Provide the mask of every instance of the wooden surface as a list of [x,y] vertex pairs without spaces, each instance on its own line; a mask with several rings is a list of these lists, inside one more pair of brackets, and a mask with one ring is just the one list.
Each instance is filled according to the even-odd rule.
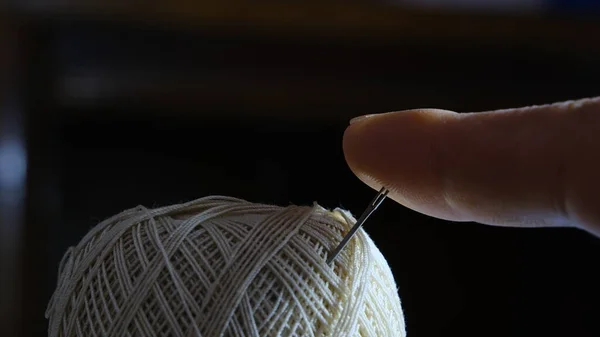
[[545,49],[563,48],[565,43],[569,45],[571,50],[600,50],[600,46],[590,42],[589,38],[600,32],[597,18],[565,17],[543,15],[535,13],[507,14],[425,11],[371,1],[226,1],[196,1],[186,0],[164,1],[132,1],[108,0],[66,1],[56,0],[40,3],[36,1],[21,1],[18,6],[22,13],[50,17],[68,17],[142,23],[173,28],[233,30],[237,32],[254,33],[291,37],[295,35],[304,38],[341,38],[371,43],[389,43],[398,39],[425,42],[487,42],[495,44],[524,44]]
[[[595,18],[560,17],[532,13],[512,14],[459,13],[424,11],[370,1],[304,1],[300,2],[272,1],[120,1],[114,0],[61,1],[57,0],[29,6],[26,0],[19,5],[23,16],[46,24],[57,44],[54,53],[61,53],[60,48],[77,49],[77,57],[59,59],[52,91],[58,103],[69,108],[66,113],[88,114],[98,110],[132,114],[148,112],[148,107],[163,111],[170,106],[169,117],[192,117],[218,110],[217,114],[243,109],[253,116],[293,118],[330,118],[334,121],[345,119],[356,113],[385,111],[427,105],[445,106],[452,109],[481,109],[506,107],[501,104],[519,104],[542,103],[532,88],[554,80],[571,83],[574,88],[584,79],[581,74],[597,75],[600,44],[591,42],[589,37],[600,35],[600,26]],[[574,89],[565,91],[562,85],[555,85],[546,93],[559,99],[581,95]],[[73,35],[77,36],[59,46],[60,40]],[[462,105],[459,97],[467,97],[471,103]],[[489,99],[498,96],[503,95],[496,104]],[[112,66],[115,59],[119,59],[119,67]],[[322,109],[331,112],[323,116]]]

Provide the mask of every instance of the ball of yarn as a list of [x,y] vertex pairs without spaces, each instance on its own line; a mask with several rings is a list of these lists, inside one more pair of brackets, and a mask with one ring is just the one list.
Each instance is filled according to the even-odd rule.
[[60,264],[58,284],[45,315],[49,320],[49,336],[367,336],[405,336],[404,317],[393,276],[385,259],[365,232],[361,229],[331,265],[326,264],[326,258],[356,221],[349,213],[339,209],[330,212],[316,204],[312,207],[293,206],[283,207],[253,203],[230,197],[212,196],[181,204],[154,209],[139,206],[107,219],[92,229],[77,246],[69,248]]

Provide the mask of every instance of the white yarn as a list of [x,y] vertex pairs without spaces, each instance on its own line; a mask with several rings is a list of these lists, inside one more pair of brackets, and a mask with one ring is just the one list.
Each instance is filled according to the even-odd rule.
[[404,318],[394,279],[386,261],[365,232],[360,230],[331,266],[325,263],[328,254],[339,242],[355,221],[349,213],[340,209],[330,212],[317,205],[310,207],[289,206],[285,207],[257,204],[234,198],[217,196],[203,198],[183,204],[151,209],[140,206],[123,212],[104,221],[90,231],[77,246],[69,249],[61,262],[57,288],[49,304],[46,315],[49,320],[49,336],[317,336],[405,336]]

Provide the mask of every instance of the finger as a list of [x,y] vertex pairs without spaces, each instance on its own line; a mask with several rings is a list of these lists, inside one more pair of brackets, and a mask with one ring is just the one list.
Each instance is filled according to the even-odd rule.
[[478,113],[460,114],[445,110],[423,109],[374,115],[357,120],[348,127],[344,136],[344,152],[349,166],[358,177],[375,190],[386,185],[392,199],[412,209],[439,218],[456,221],[472,221],[495,225],[526,226],[564,226],[575,225],[596,231],[600,223],[600,207],[597,196],[600,189],[600,98],[530,107]]

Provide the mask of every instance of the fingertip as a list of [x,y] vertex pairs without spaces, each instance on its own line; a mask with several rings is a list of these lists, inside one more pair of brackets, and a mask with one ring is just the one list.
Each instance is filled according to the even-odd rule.
[[439,191],[443,188],[438,162],[437,145],[446,124],[458,118],[458,114],[451,111],[435,109],[417,109],[373,115],[355,120],[345,131],[343,141],[343,150],[348,165],[355,175],[366,184],[376,190],[384,186],[390,190],[390,198],[409,208],[447,220],[462,220],[459,215],[455,214],[444,199],[444,194]]
[[597,230],[600,215],[591,196],[599,189],[597,181],[599,144],[596,140],[599,129],[600,98],[554,104],[467,114],[458,114],[452,111],[433,109],[420,109],[374,115],[356,120],[346,129],[343,140],[343,151],[350,169],[366,184],[377,190],[383,186],[390,190],[390,198],[409,208],[431,216],[454,221],[472,221],[494,225],[523,226],[558,226],[573,225]]

